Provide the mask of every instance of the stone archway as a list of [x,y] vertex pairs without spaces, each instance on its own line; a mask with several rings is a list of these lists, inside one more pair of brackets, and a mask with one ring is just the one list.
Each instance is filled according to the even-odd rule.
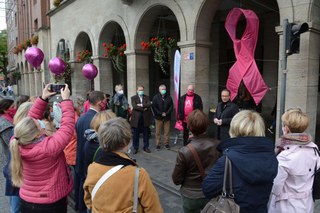
[[[87,92],[90,91],[94,90],[94,80],[91,81],[85,78],[82,74],[82,67],[84,66],[85,62],[80,62],[76,60],[75,60],[73,64],[71,65],[73,69],[73,71],[71,75],[71,80],[73,85],[72,89],[73,95],[79,95],[83,97],[85,97]],[[79,52],[87,50],[92,53],[92,44],[90,38],[88,34],[84,32],[80,32],[76,38],[75,42],[74,51],[74,59],[76,59],[78,54]]]
[[136,80],[137,84],[141,84],[144,85],[148,95],[152,97],[158,92],[158,87],[160,84],[164,84],[167,86],[167,90],[169,94],[173,94],[173,72],[173,62],[174,52],[177,47],[170,50],[168,58],[168,62],[165,68],[161,69],[158,63],[155,63],[153,51],[145,51],[141,50],[141,41],[148,42],[152,38],[158,37],[163,38],[165,42],[168,38],[173,39],[177,42],[181,40],[180,36],[180,28],[179,21],[176,15],[168,6],[160,5],[156,5],[149,8],[144,13],[140,20],[139,24],[137,28],[135,40],[136,56],[136,63],[141,65],[137,68]]
[[118,84],[124,85],[124,91],[127,96],[127,67],[126,56],[122,54],[118,53],[116,58],[111,59],[106,49],[110,50],[110,44],[118,49],[122,46],[127,44],[125,35],[124,31],[118,22],[114,21],[109,21],[103,27],[99,37],[98,56],[99,54],[99,66],[100,74],[98,79],[100,86],[100,90],[105,91],[112,96],[114,92],[114,86]]

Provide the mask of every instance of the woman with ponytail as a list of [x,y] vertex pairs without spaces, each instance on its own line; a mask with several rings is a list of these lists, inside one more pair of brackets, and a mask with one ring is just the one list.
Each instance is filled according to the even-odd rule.
[[67,213],[67,197],[73,187],[73,183],[70,172],[65,159],[63,151],[72,137],[74,129],[74,114],[72,101],[69,100],[70,92],[67,85],[65,89],[61,89],[61,93],[62,101],[60,105],[62,112],[61,124],[60,129],[51,136],[45,135],[44,131],[41,127],[39,122],[48,103],[48,98],[56,93],[48,91],[49,84],[44,89],[41,97],[36,99],[27,116],[17,123],[14,129],[14,137],[10,143],[11,159],[11,172],[13,185],[20,187],[19,195],[22,201],[21,208],[23,213],[27,212],[38,213],[42,212],[51,213],[58,212]]

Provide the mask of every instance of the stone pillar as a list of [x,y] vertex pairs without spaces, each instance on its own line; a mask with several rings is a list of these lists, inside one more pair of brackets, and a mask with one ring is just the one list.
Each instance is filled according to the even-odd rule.
[[96,78],[94,80],[94,84],[95,90],[99,91],[103,91],[104,93],[113,94],[112,67],[111,61],[105,58],[101,57],[96,57],[93,59],[93,63],[98,69],[98,74]]
[[[320,29],[315,29],[311,22],[309,24],[310,31],[301,34],[300,43],[300,53],[291,55],[287,57],[287,73],[285,105],[285,110],[291,108],[301,108],[301,110],[307,113],[310,119],[310,123],[308,129],[305,131],[311,134],[314,139],[315,135],[317,113],[319,74],[319,60],[320,52],[319,48],[320,44]],[[278,116],[277,121],[280,121],[280,105],[279,98],[281,93],[282,73],[280,67],[278,86],[278,104],[277,108]],[[282,47],[283,37],[281,34],[280,43],[280,47]],[[278,122],[277,128],[281,127]],[[280,54],[282,49],[280,48]]]
[[209,77],[210,53],[210,49],[211,43],[207,42],[191,41],[186,41],[184,42],[179,42],[178,44],[181,49],[181,88],[180,93],[181,95],[185,94],[188,85],[192,83],[195,87],[195,92],[201,96],[203,103],[203,111],[208,114],[209,112]]
[[86,97],[86,93],[90,90],[90,80],[86,79],[82,74],[82,68],[84,65],[84,63],[72,62],[70,62],[71,68],[73,71],[71,76],[72,86],[72,95],[76,96],[78,95],[82,97]]
[[[127,57],[127,78],[128,96],[128,100],[131,105],[131,97],[136,94],[136,87],[138,84],[142,84],[144,86],[146,95],[149,95],[149,54],[151,53],[148,51],[144,51],[140,50],[132,51],[129,50],[125,52],[125,53]],[[155,82],[150,82],[151,83],[157,83]]]
[[35,95],[38,96],[42,94],[42,88],[43,90],[42,81],[41,74],[42,76],[42,71],[35,70],[34,74],[35,86]]
[[35,89],[36,88],[35,85],[35,75],[34,71],[30,71],[29,74],[29,88],[30,94],[31,96],[35,96],[37,95]]

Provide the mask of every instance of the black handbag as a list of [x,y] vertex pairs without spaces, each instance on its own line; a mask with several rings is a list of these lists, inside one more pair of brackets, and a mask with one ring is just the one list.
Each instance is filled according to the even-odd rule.
[[[313,175],[314,177],[312,191],[313,199],[316,200],[320,199],[320,167],[318,170],[317,166],[317,162],[314,169],[314,175]],[[318,148],[314,148],[315,154],[316,156],[320,157],[320,153]]]
[[[239,213],[240,209],[239,205],[235,203],[234,198],[232,182],[232,166],[231,162],[228,158],[226,155],[225,166],[224,176],[222,194],[219,196],[210,200],[201,212],[202,213]],[[226,184],[228,173],[229,171],[229,184],[230,190],[229,188],[229,193],[226,192]]]

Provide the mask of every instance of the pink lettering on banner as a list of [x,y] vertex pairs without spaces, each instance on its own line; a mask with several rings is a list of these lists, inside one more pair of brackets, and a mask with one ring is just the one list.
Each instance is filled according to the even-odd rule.
[[[226,20],[225,27],[229,35],[233,42],[234,50],[236,58],[235,64],[230,68],[227,82],[226,87],[230,90],[231,94],[231,101],[236,97],[241,81],[243,82],[253,98],[257,106],[264,96],[268,89],[259,71],[254,58],[254,54],[258,38],[259,20],[257,16],[254,12],[250,10],[246,10],[238,8],[233,8],[229,13]],[[240,17],[243,13],[246,19],[246,28],[241,39],[240,40],[236,38],[236,27]]]

